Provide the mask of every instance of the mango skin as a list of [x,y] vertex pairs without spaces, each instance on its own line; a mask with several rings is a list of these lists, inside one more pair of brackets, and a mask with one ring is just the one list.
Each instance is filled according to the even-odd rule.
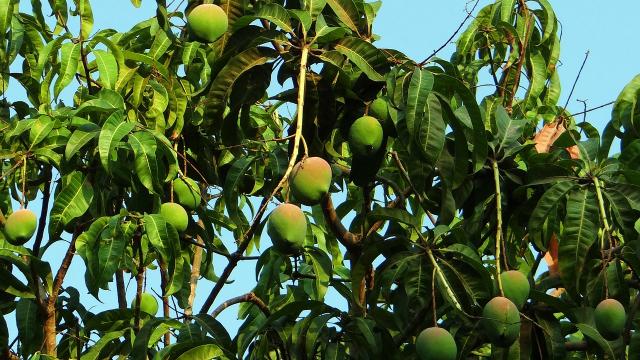
[[202,199],[199,186],[193,179],[187,177],[183,177],[173,181],[173,189],[175,196],[175,201],[187,209],[192,210],[198,207]]
[[490,300],[484,307],[482,315],[482,325],[488,338],[492,344],[501,347],[508,347],[514,343],[519,337],[520,333],[520,313],[514,303],[505,297],[498,296]]
[[187,16],[187,25],[192,35],[199,40],[206,42],[213,42],[223,35],[228,30],[228,20],[227,15],[222,8],[214,4],[202,4],[195,7]]
[[13,245],[20,246],[27,242],[34,234],[37,228],[37,219],[35,213],[27,209],[21,209],[14,212],[6,218],[6,222],[4,226],[4,232],[6,236],[6,240]]
[[457,356],[457,346],[453,337],[446,329],[435,327],[431,327],[422,331],[417,337],[415,345],[416,347],[416,351],[420,360],[456,360]]
[[319,203],[324,196],[328,193],[332,180],[332,173],[331,166],[323,159],[319,157],[309,157],[297,163],[292,170],[289,180],[290,189],[296,200],[306,205],[314,205]]
[[307,227],[307,221],[305,216],[301,209],[295,205],[286,203],[278,206],[270,214],[267,225],[267,232],[270,237],[275,248],[281,252],[288,254],[294,254],[298,252],[302,249],[306,237]]
[[380,148],[383,142],[384,132],[382,126],[378,120],[371,116],[362,116],[354,121],[349,130],[348,139],[349,145],[352,153],[357,156],[369,156],[376,153]]
[[597,329],[604,338],[608,340],[615,340],[621,335],[626,323],[626,312],[623,305],[618,301],[614,299],[605,299],[598,304],[594,312],[594,318]]
[[530,290],[530,285],[526,276],[522,272],[514,270],[504,272],[500,275],[503,288],[504,296],[513,302],[518,309],[522,309],[529,296]]
[[180,204],[174,203],[165,203],[161,205],[160,214],[164,217],[166,222],[170,224],[179,232],[183,232],[187,229],[189,220],[189,216],[184,208]]
[[382,121],[386,121],[389,116],[388,109],[388,105],[384,98],[377,98],[369,104],[368,114],[373,117]]
[[[159,307],[157,299],[153,295],[146,292],[142,292],[141,296],[140,311],[153,316],[157,314]],[[136,298],[134,298],[131,304],[131,308],[134,309],[135,307]]]

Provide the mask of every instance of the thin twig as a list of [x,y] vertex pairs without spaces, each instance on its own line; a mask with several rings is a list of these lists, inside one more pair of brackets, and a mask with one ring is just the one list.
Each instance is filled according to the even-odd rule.
[[582,63],[578,73],[574,81],[568,97],[563,108],[566,109],[572,96],[578,81],[581,75],[583,69],[586,63],[590,53],[589,51],[586,51],[585,56]]
[[476,0],[476,1],[472,9],[468,11],[466,16],[452,35],[437,49],[429,56],[418,64],[419,68],[423,66],[440,51],[446,47],[454,38],[472,15],[480,0]]
[[600,105],[596,107],[585,110],[581,112],[571,114],[570,117],[574,117],[578,115],[581,115],[592,111],[597,110],[604,107],[611,105],[615,103],[615,101],[610,101],[610,102]]

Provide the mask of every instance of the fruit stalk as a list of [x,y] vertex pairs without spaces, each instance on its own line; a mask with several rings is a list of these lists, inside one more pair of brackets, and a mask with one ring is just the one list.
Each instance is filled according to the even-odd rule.
[[502,214],[500,181],[499,177],[500,177],[497,161],[493,160],[492,163],[492,167],[493,171],[495,188],[496,208],[496,224],[495,247],[496,276],[499,288],[500,296],[504,296],[503,284],[500,276],[501,272],[501,259],[502,237]]
[[231,256],[229,262],[200,310],[200,313],[207,313],[224,285],[242,257],[260,223],[261,219],[265,212],[268,204],[271,199],[282,187],[287,180],[296,161],[302,134],[303,118],[303,112],[305,92],[306,74],[309,50],[308,46],[304,45],[302,48],[298,81],[297,125],[294,140],[294,145],[288,167],[283,177],[270,195],[264,198],[255,216],[249,229],[240,239],[238,248]]

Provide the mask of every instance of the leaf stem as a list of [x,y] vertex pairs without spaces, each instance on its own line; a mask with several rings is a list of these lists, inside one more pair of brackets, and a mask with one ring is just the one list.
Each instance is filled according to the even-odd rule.
[[495,247],[495,254],[496,274],[500,295],[504,297],[503,287],[501,277],[501,263],[502,233],[502,207],[501,203],[502,199],[499,176],[500,177],[498,165],[496,160],[492,160],[492,165],[495,188],[496,208],[496,218],[497,226],[496,224]]
[[441,269],[436,260],[430,247],[426,247],[426,252],[431,262],[435,272],[437,276],[440,280],[445,289],[445,291],[450,298],[456,308],[464,314],[466,315],[461,305],[458,301],[456,297],[448,283]]

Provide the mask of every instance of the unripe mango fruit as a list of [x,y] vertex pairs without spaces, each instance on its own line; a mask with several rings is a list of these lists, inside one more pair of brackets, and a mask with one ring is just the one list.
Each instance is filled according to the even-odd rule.
[[453,336],[445,329],[437,327],[431,327],[422,331],[417,337],[415,345],[416,347],[416,351],[420,360],[455,360],[457,357],[457,347]]
[[351,125],[348,136],[348,140],[351,151],[354,155],[361,156],[368,156],[377,152],[381,147],[383,139],[383,129],[379,121],[375,118],[371,116],[363,116],[359,118]]
[[598,304],[594,312],[594,318],[597,329],[604,338],[608,340],[615,340],[620,336],[624,328],[626,321],[626,312],[622,304],[618,301],[614,299],[605,299]]
[[[140,311],[153,316],[157,314],[159,307],[158,302],[155,297],[151,294],[144,292],[141,295]],[[131,304],[131,309],[135,308],[136,298],[134,298]]]
[[199,40],[205,42],[212,42],[216,40],[226,32],[228,27],[228,20],[227,15],[222,8],[214,4],[202,4],[195,7],[187,16],[187,22],[190,32]]
[[388,117],[388,105],[386,101],[382,98],[377,98],[369,104],[368,114],[373,117],[382,121],[386,120]]
[[165,203],[161,205],[160,214],[164,217],[166,222],[170,224],[179,232],[183,232],[188,228],[189,217],[186,211],[180,204],[174,203]]
[[302,247],[306,236],[307,228],[307,221],[305,216],[301,209],[297,206],[292,204],[285,203],[280,205],[273,210],[269,217],[267,227],[267,232],[270,237],[275,248],[282,252],[289,254],[298,252]]
[[306,205],[315,205],[328,193],[332,179],[332,171],[330,165],[323,159],[319,157],[309,157],[297,163],[293,169],[289,181],[290,189],[296,200]]
[[202,199],[199,186],[194,180],[187,177],[183,177],[173,181],[173,190],[175,195],[175,199],[177,203],[188,209],[192,210],[196,208],[200,203]]
[[515,304],[510,300],[505,297],[498,296],[490,300],[485,306],[482,314],[483,318],[482,323],[486,334],[492,344],[502,347],[508,347],[512,344],[519,338],[520,328],[520,314]]
[[513,302],[519,310],[524,306],[529,296],[530,288],[529,281],[525,275],[518,271],[512,270],[504,272],[500,275],[503,288],[504,296]]
[[31,210],[25,209],[21,209],[14,212],[8,217],[6,218],[6,222],[4,226],[4,232],[8,242],[14,245],[19,246],[24,244],[32,237],[36,230],[37,226],[37,219],[35,214]]

